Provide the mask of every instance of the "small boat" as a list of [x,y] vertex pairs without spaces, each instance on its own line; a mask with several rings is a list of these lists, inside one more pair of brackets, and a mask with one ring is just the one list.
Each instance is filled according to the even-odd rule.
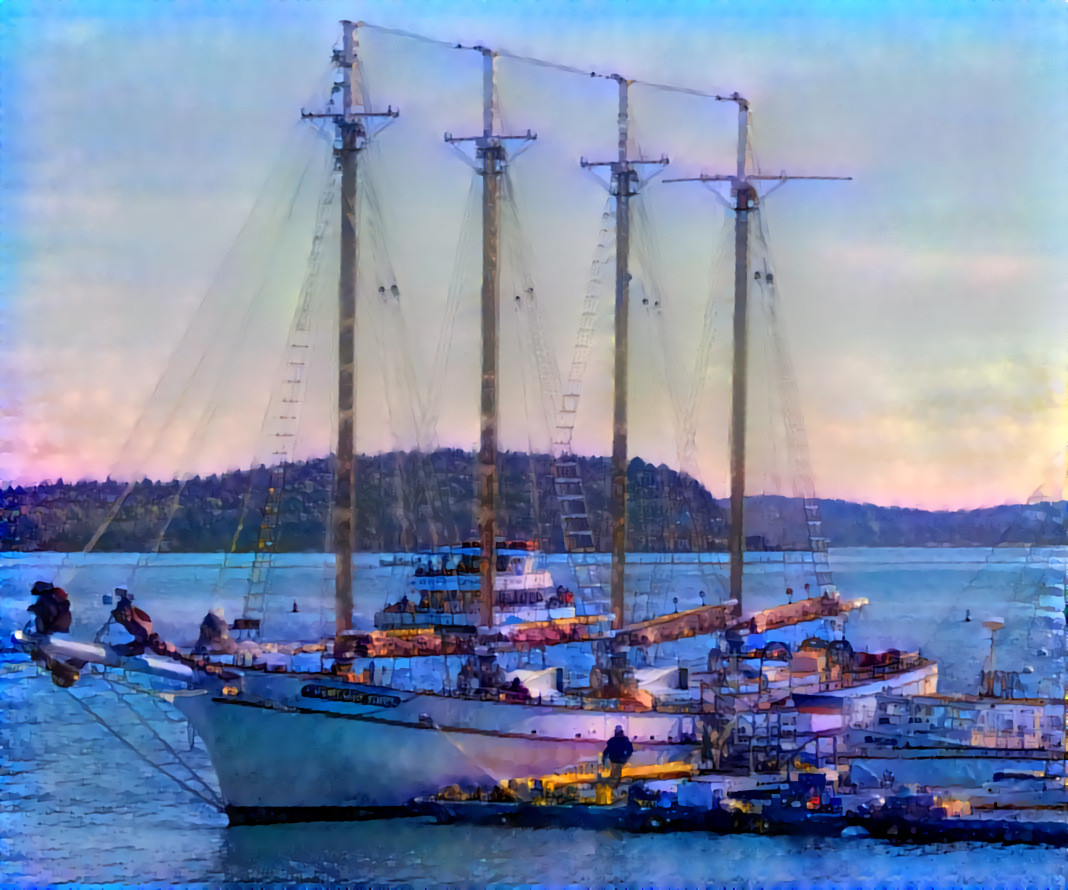
[[[375,615],[375,627],[382,630],[404,627],[430,628],[464,626],[477,627],[480,616],[480,543],[474,540],[413,555],[414,572],[409,580],[412,596],[407,594]],[[546,622],[576,618],[575,595],[561,585],[554,585],[551,573],[545,566],[546,556],[533,542],[498,540],[494,552],[494,629],[526,622]]]

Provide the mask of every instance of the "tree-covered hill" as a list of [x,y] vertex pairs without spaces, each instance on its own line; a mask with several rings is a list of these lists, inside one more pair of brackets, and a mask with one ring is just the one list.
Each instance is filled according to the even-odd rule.
[[[167,482],[145,480],[132,487],[116,480],[47,483],[30,487],[13,487],[0,492],[0,550],[81,550],[113,513],[94,549],[112,551],[208,552],[256,549],[270,472],[264,468]],[[356,514],[357,548],[369,551],[411,550],[471,537],[477,511],[475,456],[458,450],[440,450],[429,455],[403,452],[361,457],[357,460]],[[834,546],[995,546],[1006,543],[1065,544],[1064,504],[1009,505],[969,511],[939,512],[821,500],[825,534]],[[727,503],[717,500],[696,481],[665,466],[655,466],[635,458],[628,469],[628,549],[637,553],[726,549]],[[501,533],[510,538],[537,538],[551,553],[564,550],[550,456],[508,452],[501,454],[499,516]],[[328,547],[331,466],[326,458],[287,466],[275,546],[281,552],[320,551]],[[775,496],[756,496],[746,503],[747,546],[751,549],[805,549],[806,533],[799,501]],[[610,462],[605,458],[578,458],[592,527],[602,550],[609,549]]]

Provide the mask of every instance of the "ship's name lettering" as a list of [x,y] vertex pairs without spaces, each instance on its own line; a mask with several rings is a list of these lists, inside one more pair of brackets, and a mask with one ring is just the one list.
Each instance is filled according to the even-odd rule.
[[303,697],[360,704],[372,706],[393,708],[398,706],[401,702],[400,698],[393,696],[350,689],[316,685],[305,685],[300,692]]

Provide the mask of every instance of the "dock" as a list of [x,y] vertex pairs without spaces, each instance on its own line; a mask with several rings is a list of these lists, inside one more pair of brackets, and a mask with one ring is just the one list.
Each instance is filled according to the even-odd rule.
[[[1007,808],[980,819],[966,802],[946,794],[907,790],[861,800],[857,795],[839,795],[826,774],[816,771],[796,773],[784,782],[768,776],[758,783],[747,777],[706,774],[684,761],[654,765],[625,766],[615,778],[597,764],[584,764],[556,774],[505,781],[487,791],[450,786],[434,796],[411,802],[410,814],[430,818],[441,824],[505,825],[515,827],[622,831],[632,833],[693,832],[821,837],[872,838],[911,844],[971,842],[1068,846],[1068,819],[1061,817],[1068,798],[1048,807],[1049,818],[1011,818],[1024,813]],[[693,790],[704,787],[706,799],[698,804]]]
[[546,805],[474,801],[443,802],[427,800],[413,805],[413,814],[430,816],[442,824],[505,825],[524,828],[552,828],[620,831],[634,833],[687,832],[823,837],[868,837],[900,843],[919,844],[971,842],[1068,846],[1068,822],[1022,821],[1004,819],[918,818],[902,816],[867,816],[826,813],[789,815],[772,815],[687,807],[645,807],[628,804],[601,806],[594,804]]

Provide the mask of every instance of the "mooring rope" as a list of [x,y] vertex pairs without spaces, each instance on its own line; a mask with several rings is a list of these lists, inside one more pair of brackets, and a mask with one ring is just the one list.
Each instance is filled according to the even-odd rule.
[[[155,763],[141,752],[130,742],[114,729],[90,707],[69,689],[65,689],[69,696],[81,706],[91,718],[132,752],[140,759],[171,780],[181,788],[215,809],[222,812],[225,808],[221,800],[209,789],[210,797],[203,794],[182,779],[167,771],[162,765]],[[181,759],[176,757],[180,764]]]

